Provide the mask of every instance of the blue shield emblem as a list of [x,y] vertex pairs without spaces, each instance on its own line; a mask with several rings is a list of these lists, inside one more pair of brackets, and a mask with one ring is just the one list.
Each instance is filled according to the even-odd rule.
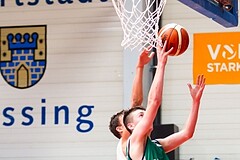
[[46,48],[46,25],[42,25],[40,26],[33,26],[1,27],[0,30],[1,46],[0,61],[1,73],[5,81],[10,85],[16,88],[23,89],[33,86],[38,83],[43,76],[46,68],[46,59],[47,55]]

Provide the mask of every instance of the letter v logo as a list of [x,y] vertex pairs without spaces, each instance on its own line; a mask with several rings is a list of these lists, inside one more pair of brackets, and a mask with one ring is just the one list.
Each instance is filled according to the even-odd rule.
[[214,50],[211,44],[210,46],[208,43],[207,47],[212,59],[212,60],[216,60],[217,57],[219,53],[221,46],[221,44],[218,44]]

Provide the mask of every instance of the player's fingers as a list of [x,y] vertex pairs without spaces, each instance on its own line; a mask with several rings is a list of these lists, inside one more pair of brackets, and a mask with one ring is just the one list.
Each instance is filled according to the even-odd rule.
[[205,84],[205,79],[203,74],[199,75],[199,83],[201,86],[204,82]]
[[152,47],[150,44],[147,48],[147,51],[149,51],[153,48]]
[[201,75],[198,75],[196,84],[199,85],[201,80]]
[[172,47],[166,52],[168,56],[169,55],[173,52],[173,47]]
[[148,50],[145,48],[142,52],[141,54],[143,55],[144,54],[148,54]]
[[203,77],[201,85],[201,87],[205,88],[203,87],[205,87],[205,83],[206,79],[203,74],[202,78]]
[[203,80],[203,75],[200,75],[199,83],[202,84]]
[[162,46],[162,41],[158,40],[157,50],[160,51],[162,50],[163,44]]
[[146,49],[145,47],[141,53],[142,54],[148,54],[150,50],[152,47],[149,45]]
[[192,87],[191,84],[188,83],[187,85],[190,91],[191,89],[192,91]]
[[151,52],[149,56],[150,59],[152,59],[155,53],[156,52]]
[[157,46],[162,47],[163,47],[163,42],[161,38],[158,38],[157,42]]
[[167,39],[164,43],[163,48],[164,51],[166,51],[167,41]]

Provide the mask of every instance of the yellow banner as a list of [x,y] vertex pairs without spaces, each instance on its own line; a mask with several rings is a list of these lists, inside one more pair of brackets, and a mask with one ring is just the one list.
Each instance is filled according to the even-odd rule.
[[240,84],[240,32],[226,32],[224,33],[200,33],[192,35],[194,39],[193,50],[194,54],[193,55],[193,78],[196,79],[198,74],[204,74],[206,78],[206,84]]

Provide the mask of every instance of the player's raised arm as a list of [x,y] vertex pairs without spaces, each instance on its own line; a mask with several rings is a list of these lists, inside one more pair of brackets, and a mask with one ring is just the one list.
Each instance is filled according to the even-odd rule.
[[136,138],[141,139],[146,136],[152,128],[153,122],[157,113],[159,107],[161,103],[162,99],[163,84],[164,78],[165,67],[167,62],[168,55],[172,52],[173,48],[172,47],[169,51],[165,51],[167,42],[166,41],[163,47],[159,46],[157,48],[157,56],[158,62],[156,72],[150,89],[148,97],[148,100],[146,112],[144,114],[143,118],[135,128],[132,134],[132,136],[131,140],[133,140],[133,137],[138,137]]
[[199,75],[197,79],[197,82],[195,87],[193,89],[192,85],[188,84],[188,85],[192,99],[192,107],[188,118],[183,129],[182,130],[167,137],[159,140],[160,143],[163,147],[165,151],[165,152],[169,152],[180,146],[180,145],[188,140],[193,136],[195,129],[197,121],[201,98],[205,87],[205,78],[203,75]]
[[146,49],[144,49],[138,58],[138,60],[136,68],[136,74],[134,78],[132,90],[131,101],[131,107],[134,107],[142,105],[143,97],[143,74],[144,66],[150,62],[154,55],[154,52],[149,53],[150,48]]

